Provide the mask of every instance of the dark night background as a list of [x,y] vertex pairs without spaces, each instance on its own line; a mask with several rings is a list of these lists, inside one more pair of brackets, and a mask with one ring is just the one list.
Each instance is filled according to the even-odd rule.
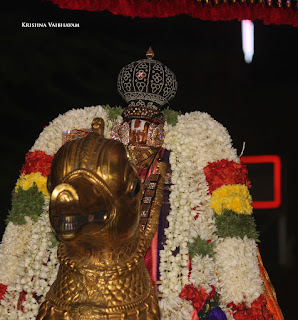
[[[131,19],[104,12],[99,13],[62,10],[47,2],[33,1],[23,1],[23,5],[12,8],[2,8],[0,15],[1,114],[2,126],[1,149],[1,235],[5,228],[4,220],[10,208],[10,197],[25,157],[44,126],[60,114],[70,109],[100,104],[125,105],[116,90],[117,74],[123,66],[131,62],[145,57],[146,50],[151,45],[158,59],[175,72],[179,83],[177,95],[171,103],[171,108],[184,112],[196,110],[205,111],[228,128],[239,155],[245,140],[246,144],[244,155],[277,154],[282,158],[282,208],[271,210],[254,210],[260,234],[260,248],[265,265],[275,287],[281,308],[286,320],[297,319],[295,312],[296,287],[298,283],[297,260],[297,227],[296,192],[297,171],[296,167],[297,129],[297,52],[298,29],[287,26],[266,26],[260,21],[255,21],[255,55],[251,64],[246,64],[243,59],[240,22],[206,22],[183,16],[165,19]],[[255,186],[251,193],[258,201],[270,195],[271,167],[251,167],[251,178]],[[75,22],[80,24],[80,28],[22,28],[22,22],[50,22]],[[279,251],[279,229],[282,214],[287,219],[286,246],[281,248],[287,260],[281,261]]]

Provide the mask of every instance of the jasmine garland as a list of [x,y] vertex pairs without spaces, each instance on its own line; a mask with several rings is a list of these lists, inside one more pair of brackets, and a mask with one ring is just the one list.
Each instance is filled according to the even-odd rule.
[[[164,250],[160,252],[160,269],[162,284],[158,288],[163,294],[160,304],[163,319],[191,319],[194,308],[190,302],[178,296],[185,285],[192,284],[209,292],[213,285],[219,295],[221,307],[229,319],[233,319],[232,311],[226,306],[229,302],[250,304],[262,294],[262,281],[259,274],[255,240],[244,237],[240,239],[236,237],[224,238],[218,236],[215,221],[216,214],[211,208],[209,187],[204,170],[207,165],[223,159],[240,163],[236,151],[232,146],[230,136],[225,128],[206,113],[194,112],[178,116],[177,125],[165,124],[166,137],[164,147],[171,150],[170,161],[172,168],[172,188],[170,196],[171,211],[168,216],[169,226],[165,231],[167,238]],[[0,282],[9,286],[3,300],[0,301],[0,312],[5,316],[4,320],[27,319],[35,319],[38,308],[56,275],[58,263],[55,253],[56,248],[51,248],[50,231],[47,202],[45,198],[44,212],[36,223],[27,218],[25,227],[31,231],[26,233],[21,227],[10,223],[7,228],[0,249],[0,256],[5,263],[0,264]],[[29,152],[41,151],[52,157],[62,145],[62,132],[66,130],[89,128],[94,117],[102,117],[105,122],[105,135],[109,138],[109,129],[112,125],[107,109],[100,106],[71,110],[53,120],[41,133]],[[188,245],[194,242],[197,236],[211,244],[215,254],[209,256],[195,255],[190,262]],[[19,295],[23,290],[27,292],[25,301],[21,301],[21,309],[17,305]],[[4,271],[8,265],[15,267],[8,271]],[[38,302],[34,297],[33,292],[40,296]],[[38,249],[35,241],[39,241],[42,245]],[[17,239],[22,232],[22,242]],[[189,262],[193,266],[190,273]],[[119,115],[117,121],[122,122]]]

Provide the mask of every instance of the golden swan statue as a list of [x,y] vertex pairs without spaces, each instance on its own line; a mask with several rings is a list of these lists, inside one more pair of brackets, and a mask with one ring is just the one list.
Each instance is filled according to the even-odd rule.
[[58,251],[60,265],[56,281],[52,285],[38,313],[37,320],[59,320],[144,319],[152,320],[161,319],[157,298],[144,262],[144,255],[158,227],[158,219],[161,206],[165,171],[165,163],[160,162],[156,182],[156,192],[147,226],[144,231],[140,224],[140,205],[142,194],[142,187],[134,165],[124,145],[120,141],[103,138],[103,119],[97,118],[92,121],[92,131],[86,137],[71,141],[62,146],[54,157],[48,182],[48,187],[51,192],[50,205],[50,221],[57,236],[61,242]]

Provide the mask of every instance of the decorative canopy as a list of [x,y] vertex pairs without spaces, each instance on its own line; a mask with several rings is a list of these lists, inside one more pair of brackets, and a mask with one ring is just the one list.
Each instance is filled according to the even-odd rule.
[[185,14],[194,18],[198,18],[202,20],[221,21],[237,20],[241,21],[246,19],[253,20],[261,20],[265,24],[290,25],[298,27],[298,2],[295,0],[196,0],[103,0],[49,0],[61,8],[75,10],[100,11],[106,10],[116,15],[120,15],[132,17],[149,18],[157,17],[162,18]]

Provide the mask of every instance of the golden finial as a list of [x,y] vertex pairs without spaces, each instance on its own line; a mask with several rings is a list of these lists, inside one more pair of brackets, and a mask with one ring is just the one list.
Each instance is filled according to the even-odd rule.
[[154,56],[154,53],[151,47],[151,45],[146,53],[146,57],[150,60],[152,60]]
[[92,132],[94,132],[102,136],[104,135],[104,120],[101,118],[94,118],[91,125],[92,129]]

